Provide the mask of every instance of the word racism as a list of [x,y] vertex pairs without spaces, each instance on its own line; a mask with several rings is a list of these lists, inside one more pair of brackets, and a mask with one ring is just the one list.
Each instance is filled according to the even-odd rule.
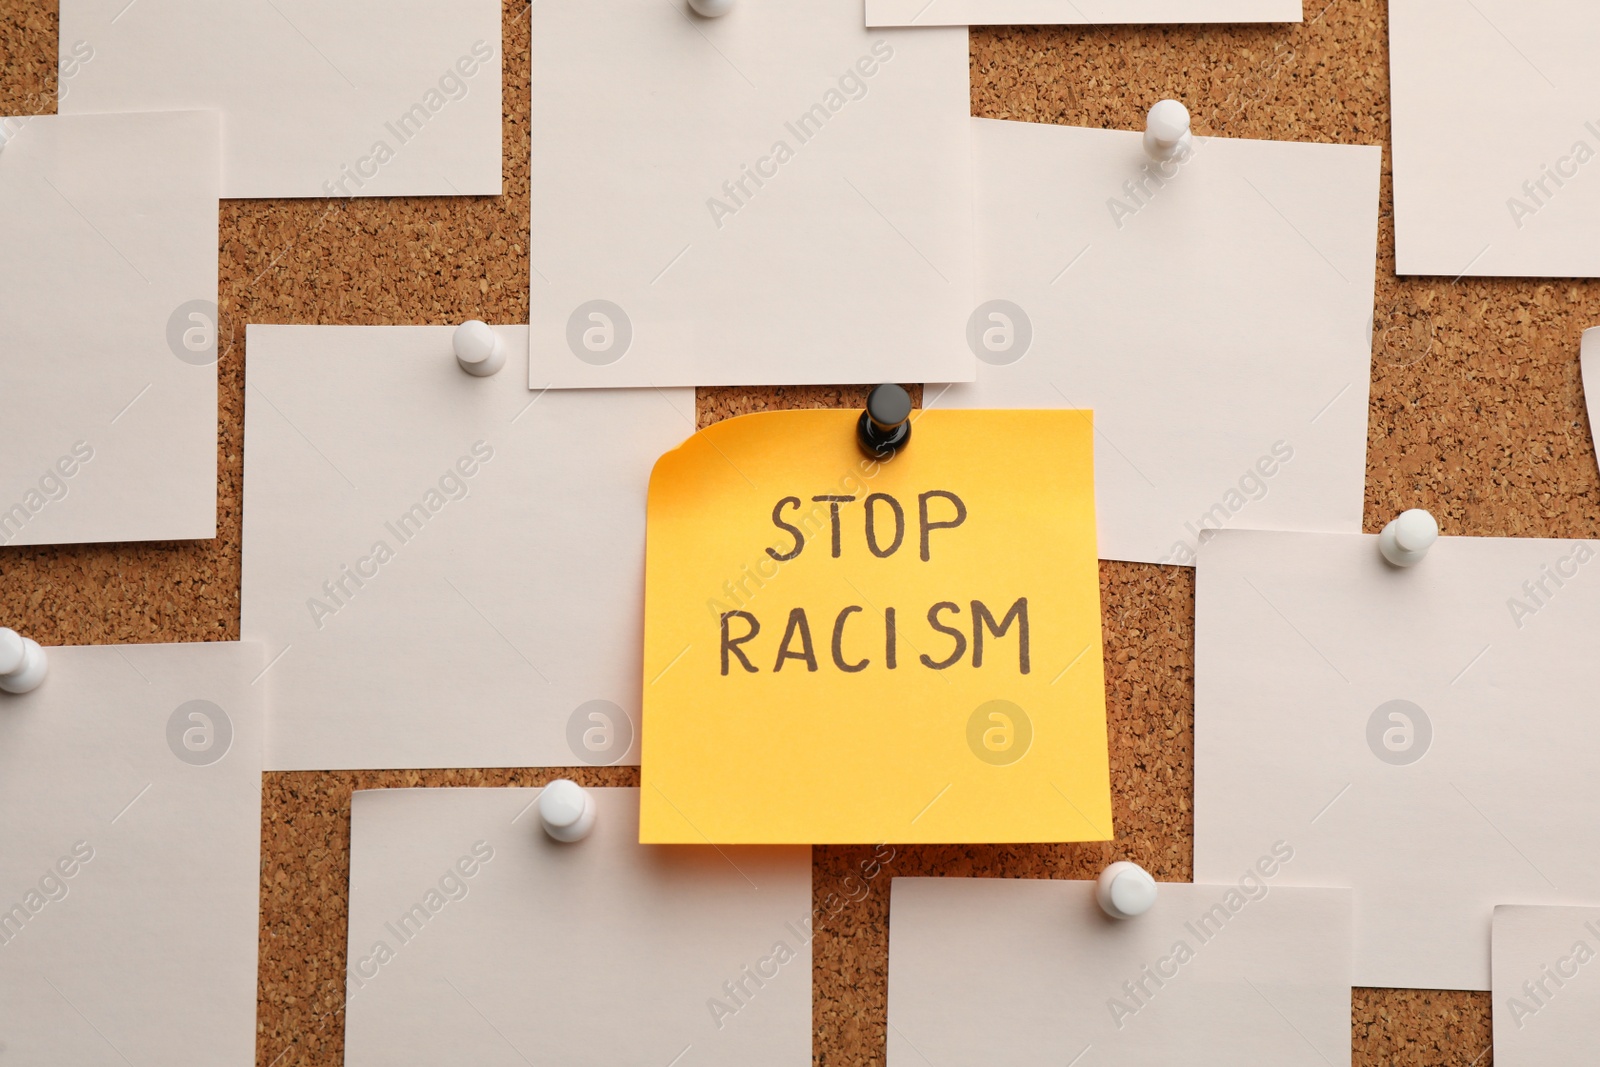
[[864,99],[868,92],[867,80],[878,74],[880,64],[887,64],[894,56],[894,49],[887,41],[879,40],[872,45],[870,56],[863,56],[837,78],[836,87],[827,89],[821,100],[792,120],[784,123],[785,130],[794,137],[795,145],[781,138],[772,143],[767,153],[750,164],[742,164],[738,176],[723,183],[720,197],[710,197],[705,201],[712,220],[719,231],[724,225],[726,218],[737,214],[767,182],[777,177],[781,167],[796,158],[796,146],[803,146],[819,134],[825,125],[850,102]]
[[385,929],[395,940],[393,947],[383,938],[374,942],[367,954],[351,961],[348,972],[348,985],[358,990],[380,973],[380,969],[394,959],[399,948],[416,939],[431,921],[451,903],[464,900],[470,892],[469,880],[475,878],[495,856],[494,848],[486,841],[480,840],[471,845],[470,854],[463,855],[438,878],[435,886],[428,889],[421,898],[394,920],[384,924]]
[[48,904],[65,900],[70,891],[68,883],[96,856],[93,848],[87,841],[78,841],[72,847],[70,854],[61,857],[38,880],[35,887],[30,887],[19,902],[0,912],[0,946],[8,945],[20,935],[24,929]]
[[[1508,997],[1507,1006],[1510,1016],[1520,1031],[1525,1025],[1525,1019],[1542,1011],[1567,983],[1578,976],[1580,968],[1596,958],[1596,950],[1585,940],[1579,939],[1574,942],[1568,955],[1558,958],[1553,964],[1544,964],[1537,979],[1524,980],[1521,987],[1522,998],[1513,995]],[[1594,937],[1600,940],[1600,928],[1592,921],[1586,921],[1583,928]]]
[[[1506,206],[1517,229],[1522,229],[1527,218],[1535,216],[1551,202],[1567,181],[1577,178],[1581,168],[1596,157],[1596,151],[1588,141],[1580,139],[1573,144],[1568,155],[1560,157],[1553,166],[1547,164],[1543,166],[1539,178],[1523,182],[1522,191],[1526,198],[1513,196],[1507,199]],[[1600,140],[1600,128],[1592,121],[1585,124],[1586,131]],[[1554,191],[1549,187],[1552,182],[1555,187]]]
[[1179,976],[1182,967],[1195,959],[1199,949],[1215,940],[1230,921],[1252,903],[1265,899],[1269,892],[1268,881],[1295,856],[1293,847],[1281,840],[1272,845],[1270,855],[1263,855],[1216,904],[1195,919],[1185,922],[1184,928],[1195,940],[1180,937],[1153,965],[1145,964],[1138,977],[1122,982],[1121,995],[1108,998],[1106,1006],[1117,1029],[1123,1029],[1128,1018],[1136,1015],[1149,1005],[1165,985]]
[[[1027,597],[1019,597],[999,613],[980,600],[970,600],[971,664],[975,668],[984,666],[986,633],[998,641],[1016,628],[1018,672],[1030,672],[1030,635]],[[907,524],[905,507],[893,495],[872,492],[863,502],[865,548],[874,558],[885,559],[906,548]],[[917,496],[917,552],[922,563],[932,562],[932,534],[961,527],[968,518],[966,504],[953,492],[932,489]],[[727,677],[735,663],[747,674],[762,670],[751,658],[758,650],[745,648],[763,632],[757,615],[743,609],[720,612],[720,674]],[[923,652],[916,657],[926,669],[947,670],[967,657],[970,642],[959,622],[964,607],[950,600],[933,604],[926,612],[927,625],[950,642],[948,653],[938,660]],[[790,609],[770,670],[777,674],[791,660],[802,663],[808,673],[820,670],[809,615],[802,606]],[[833,667],[845,673],[859,673],[875,662],[869,657],[847,659],[845,632],[852,615],[864,612],[861,604],[840,607],[832,617],[830,650]],[[782,564],[795,559],[807,548],[807,531],[785,520],[785,513],[803,507],[800,497],[786,496],[775,503],[771,522],[793,539],[790,547],[782,551],[775,547],[765,550],[772,559]],[[841,505],[857,501],[856,495],[830,494],[811,497],[813,503],[827,503],[831,530],[831,559],[843,556]],[[899,668],[897,608],[883,608],[882,661],[886,670]],[[913,647],[929,647],[925,637]],[[950,615],[955,626],[942,619]]]
[[382,538],[375,540],[366,555],[361,556],[352,564],[342,564],[336,577],[324,581],[322,586],[323,598],[309,597],[306,606],[315,630],[323,629],[326,618],[337,614],[351,603],[366,583],[380,575],[382,567],[397,557],[397,550],[417,537],[428,522],[451,502],[465,499],[470,493],[469,481],[494,457],[494,448],[480,439],[471,446],[470,455],[463,455],[437,479],[436,487],[430,486],[419,500],[393,520],[384,522],[384,528],[395,539],[395,546]]

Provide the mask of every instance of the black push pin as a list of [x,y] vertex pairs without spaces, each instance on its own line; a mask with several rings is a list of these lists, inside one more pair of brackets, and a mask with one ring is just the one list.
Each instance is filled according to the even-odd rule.
[[912,407],[910,394],[898,384],[886,383],[874,387],[869,394],[866,407],[857,424],[858,443],[866,455],[877,460],[889,460],[908,442],[911,432],[910,418]]

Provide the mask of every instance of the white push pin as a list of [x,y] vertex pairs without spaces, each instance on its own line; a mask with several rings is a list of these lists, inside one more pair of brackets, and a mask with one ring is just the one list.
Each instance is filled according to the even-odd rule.
[[1378,544],[1383,557],[1390,563],[1398,567],[1410,567],[1420,562],[1439,535],[1438,525],[1432,514],[1423,509],[1411,509],[1403,512],[1380,532]]
[[505,362],[505,346],[493,329],[481,320],[468,320],[460,325],[453,334],[453,350],[460,366],[469,373],[478,376],[490,376],[501,369]]
[[559,779],[546,784],[538,800],[539,815],[545,832],[553,839],[563,842],[575,842],[583,839],[591,832],[595,824],[597,809],[594,799],[583,787],[568,779]]
[[43,682],[48,670],[47,658],[43,649],[33,640],[22,637],[12,630],[0,627],[0,691],[16,694],[23,694],[33,691]]
[[1098,880],[1096,894],[1099,905],[1111,918],[1128,919],[1144,914],[1154,906],[1157,894],[1157,883],[1143,868],[1132,862],[1118,861],[1107,867]]
[[1171,160],[1189,153],[1192,149],[1192,136],[1190,130],[1190,115],[1186,107],[1179,100],[1166,99],[1156,103],[1149,111],[1143,141],[1144,150],[1149,157],[1158,162]]
[[728,13],[734,5],[734,0],[689,0],[691,8],[698,14],[704,17],[711,18],[719,17]]

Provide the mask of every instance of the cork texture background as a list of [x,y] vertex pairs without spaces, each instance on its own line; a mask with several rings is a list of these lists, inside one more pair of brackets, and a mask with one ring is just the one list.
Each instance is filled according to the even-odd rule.
[[[995,28],[970,31],[972,114],[995,118],[1138,130],[1149,104],[1167,95],[1185,101],[1203,135],[1385,145],[1365,508],[1368,532],[1408,506],[1428,507],[1448,534],[1569,537],[1600,536],[1600,481],[1579,382],[1579,334],[1600,321],[1600,283],[1394,277],[1386,3],[1381,0],[1307,0],[1304,24],[1236,27]],[[504,0],[504,196],[491,198],[223,202],[220,227],[219,536],[215,541],[0,549],[0,621],[49,644],[234,640],[239,634],[243,385],[246,323],[452,324],[472,316],[506,324],[528,321],[529,6],[525,0]],[[815,1062],[833,1067],[884,1062],[889,878],[918,874],[1090,878],[1111,858],[1133,858],[1165,881],[1192,877],[1194,572],[1189,570],[1102,562],[1103,627],[1117,841],[1100,845],[903,848],[878,872],[865,846],[814,850],[818,935],[814,943]],[[637,785],[635,769],[495,770],[266,774],[263,800],[258,1062],[263,1067],[341,1064],[350,798],[354,788],[534,784],[565,774],[587,784]],[[1491,1063],[1488,994],[1355,989],[1351,1026],[1357,1066]],[[55,111],[58,12],[50,0],[0,0],[0,115]],[[862,388],[701,389],[699,423],[768,408],[859,405]]]

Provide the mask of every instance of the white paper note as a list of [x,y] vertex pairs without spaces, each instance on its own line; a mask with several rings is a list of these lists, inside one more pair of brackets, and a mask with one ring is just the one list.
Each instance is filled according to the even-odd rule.
[[62,112],[67,113],[214,108],[224,113],[222,196],[231,198],[432,195],[498,195],[501,191],[501,4],[488,0],[228,0],[61,0]]
[[658,847],[638,845],[638,790],[598,787],[596,829],[579,843],[557,844],[540,828],[535,789],[423,789],[357,792],[353,799],[345,1056],[349,1067],[430,1067],[442,1063],[521,1067],[531,1063],[807,1067],[811,1064],[811,873],[809,848]]
[[1291,884],[1352,886],[1356,892],[1356,985],[1484,990],[1490,988],[1490,920],[1495,904],[1600,904],[1600,794],[1593,789],[1591,764],[1600,731],[1593,709],[1600,664],[1592,652],[1600,631],[1600,567],[1592,541],[1443,537],[1414,568],[1396,569],[1381,559],[1376,537],[1224,531],[1202,548],[1197,577],[1195,870],[1199,879],[1222,877],[1253,856],[1263,840],[1289,840],[1298,854],[1283,876]]
[[48,648],[49,674],[41,687],[27,696],[0,694],[0,936],[0,1054],[7,1063],[125,1067],[128,1063],[202,1067],[255,1062],[263,684],[251,686],[263,663],[258,645],[204,644]]
[[532,12],[532,378],[534,388],[970,380],[974,361],[959,340],[962,309],[971,292],[971,189],[968,165],[968,48],[963,30],[869,31],[862,27],[861,0],[737,4],[724,18],[702,19],[682,0],[549,0]]
[[1184,163],[1150,164],[1138,133],[973,119],[973,138],[979,244],[978,293],[963,329],[980,367],[976,383],[926,390],[927,406],[1093,408],[1096,433],[1096,493],[1102,558],[1192,566],[1201,530],[1222,527],[1358,531],[1362,517],[1381,152],[1380,148],[1204,138]]
[[209,538],[216,535],[217,114],[171,112],[162,114],[0,118],[0,340],[0,394],[5,396],[4,449],[0,451],[0,545]]
[[1347,889],[1284,889],[1280,873],[1293,863],[1292,850],[1269,842],[1226,883],[1211,885],[1161,883],[1155,908],[1134,920],[1113,921],[1098,908],[1092,881],[896,877],[892,891],[888,995],[888,1067],[974,1067],[1001,1063],[1016,1067],[1164,1067],[1177,1063],[1241,1063],[1320,1067],[1350,1063],[1351,900]]
[[274,769],[518,766],[637,763],[638,755],[646,488],[654,460],[694,432],[693,391],[528,392],[526,384],[527,327],[499,328],[508,363],[497,375],[479,379],[458,368],[448,327],[251,327],[248,336],[242,633],[266,644],[275,688],[267,762]]
[[867,26],[1022,25],[1292,22],[1302,22],[1302,0],[866,0]]
[[1498,1067],[1546,1067],[1550,1064],[1580,1062],[1600,1043],[1600,917],[1600,908],[1513,906],[1495,907],[1493,922],[1493,1012],[1494,1064]]
[[1600,37],[1600,8],[1583,0],[1394,0],[1389,7],[1397,270],[1401,275],[1564,277],[1600,277],[1600,248],[1590,237],[1600,225],[1600,166],[1591,166],[1600,150],[1600,76],[1593,60]]

